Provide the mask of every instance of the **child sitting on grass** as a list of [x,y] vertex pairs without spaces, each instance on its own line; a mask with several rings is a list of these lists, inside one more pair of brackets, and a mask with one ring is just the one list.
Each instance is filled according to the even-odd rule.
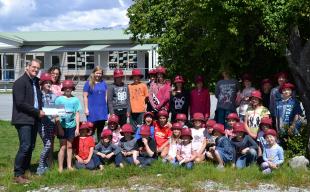
[[179,146],[177,152],[175,165],[180,165],[184,166],[188,169],[192,169],[194,165],[194,162],[196,158],[197,154],[195,150],[193,149],[192,142],[191,142],[193,138],[192,139],[191,129],[187,128],[183,128],[185,129],[182,129],[181,136],[182,141]]
[[168,162],[173,163],[176,161],[176,157],[178,146],[179,146],[181,141],[180,139],[181,133],[181,129],[182,131],[183,127],[181,123],[177,122],[178,123],[173,123],[171,130],[172,130],[172,135],[169,139],[169,150],[167,156],[163,159],[163,163],[164,162],[170,161]]
[[[151,112],[145,112],[144,115],[144,125],[145,125],[149,126],[150,130],[151,137],[154,139],[154,135],[155,129],[153,123],[154,125],[154,114]],[[137,140],[141,138],[140,131],[141,130],[140,127],[138,127],[135,134],[135,137]]]
[[233,130],[234,124],[235,124],[240,121],[240,120],[237,113],[230,113],[226,118],[227,123],[228,127],[225,128],[225,136],[230,139],[234,136]]
[[132,124],[125,124],[122,126],[121,133],[123,136],[118,144],[119,148],[120,146],[122,157],[122,162],[124,161],[129,164],[134,164],[133,155],[136,151],[137,147],[137,140],[135,139],[133,133],[134,135],[133,127],[130,125]]
[[157,147],[157,151],[160,155],[163,159],[164,158],[167,156],[169,148],[169,138],[172,134],[172,132],[170,129],[171,125],[172,124],[168,123],[168,112],[164,110],[162,110],[158,112],[158,116],[159,120],[155,122],[155,139]]
[[216,137],[215,146],[209,147],[209,149],[206,153],[206,156],[210,159],[218,163],[217,169],[223,169],[225,164],[226,164],[233,161],[235,151],[230,141],[224,134],[225,134],[224,125],[218,123],[213,126],[213,136],[215,136]]
[[269,117],[263,117],[261,120],[259,127],[259,130],[257,135],[258,149],[258,156],[257,161],[259,165],[263,162],[262,155],[262,149],[264,145],[267,145],[267,143],[264,137],[265,131],[269,129],[272,129],[272,119]]
[[135,164],[141,166],[139,167],[143,167],[151,165],[152,162],[157,159],[156,147],[156,143],[154,139],[151,137],[150,128],[148,125],[142,125],[140,131],[141,138],[138,140],[137,141],[137,145],[136,152],[134,152],[133,159],[133,160]]
[[118,145],[119,142],[122,137],[123,137],[120,132],[121,130],[119,124],[119,117],[117,115],[113,114],[108,118],[108,126],[104,129],[110,129],[112,132],[112,143],[116,145]]
[[75,167],[78,169],[87,169],[92,170],[97,168],[99,163],[98,159],[94,153],[95,139],[91,136],[89,136],[89,132],[90,132],[92,128],[92,124],[88,122],[83,122],[80,127],[80,136],[75,138],[73,145],[73,146],[75,153],[76,162],[75,163]]
[[277,135],[276,131],[272,129],[268,129],[267,131],[266,129],[264,136],[266,140],[267,144],[266,146],[263,146],[263,158],[264,162],[261,165],[262,172],[265,174],[270,174],[274,169],[278,169],[281,164],[283,164],[284,160],[284,152],[282,147],[278,145],[276,141],[277,137]]
[[59,96],[55,101],[55,106],[64,106],[66,114],[60,117],[60,124],[57,118],[56,124],[58,128],[58,137],[60,140],[60,149],[58,155],[58,167],[59,165],[58,171],[61,172],[63,171],[63,165],[66,151],[67,155],[67,166],[68,170],[73,170],[72,163],[72,145],[74,138],[79,135],[80,113],[81,109],[81,104],[78,98],[72,95],[72,91],[76,90],[72,80],[63,80],[62,86],[63,96]]
[[103,170],[105,164],[109,163],[113,161],[115,162],[116,167],[123,167],[122,161],[121,150],[118,146],[112,143],[112,131],[109,129],[104,129],[101,134],[101,140],[95,147],[94,153],[96,154],[100,161],[101,162],[99,166],[100,170]]
[[192,144],[193,148],[196,152],[196,156],[195,163],[197,163],[202,162],[205,158],[206,139],[205,134],[205,128],[202,127],[202,125],[204,121],[204,115],[201,113],[194,113],[193,116],[192,120],[193,122],[193,128],[191,128],[192,140]]

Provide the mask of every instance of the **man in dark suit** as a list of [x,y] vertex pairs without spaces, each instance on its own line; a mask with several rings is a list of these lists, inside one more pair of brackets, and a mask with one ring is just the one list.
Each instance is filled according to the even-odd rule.
[[39,123],[40,125],[40,119],[45,115],[42,110],[42,96],[39,85],[39,79],[35,76],[37,76],[40,68],[41,62],[40,60],[34,59],[26,66],[26,70],[24,74],[14,82],[13,89],[13,104],[12,123],[17,130],[20,144],[19,149],[16,155],[14,167],[14,181],[17,183],[28,183],[29,181],[25,176],[25,171],[29,169],[33,150],[35,146],[36,139]]

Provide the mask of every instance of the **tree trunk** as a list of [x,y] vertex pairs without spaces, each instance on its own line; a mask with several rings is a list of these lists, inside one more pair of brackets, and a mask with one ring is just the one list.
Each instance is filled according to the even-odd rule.
[[304,108],[307,121],[307,125],[306,125],[308,141],[307,148],[307,157],[310,158],[310,121],[309,123],[310,117],[310,40],[307,41],[303,47],[301,41],[298,26],[294,26],[291,31],[290,39],[289,44],[289,49],[287,53],[287,58],[290,70],[295,81],[298,92]]

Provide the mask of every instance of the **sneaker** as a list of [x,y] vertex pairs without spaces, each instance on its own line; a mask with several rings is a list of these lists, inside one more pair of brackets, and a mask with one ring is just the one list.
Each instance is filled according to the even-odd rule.
[[269,168],[266,169],[261,172],[264,174],[270,174],[271,173],[271,169]]
[[40,176],[43,175],[46,171],[47,170],[43,167],[38,167],[36,173],[36,174]]
[[219,164],[216,168],[219,170],[224,170],[224,165]]

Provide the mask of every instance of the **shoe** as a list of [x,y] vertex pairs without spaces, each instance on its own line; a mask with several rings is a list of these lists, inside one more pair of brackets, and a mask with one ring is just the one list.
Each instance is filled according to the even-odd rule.
[[268,168],[262,171],[262,173],[266,175],[271,173],[272,172],[270,168]]
[[220,163],[216,168],[219,170],[224,170],[224,165],[220,165]]
[[45,167],[38,167],[36,173],[36,174],[40,176],[44,174],[47,170],[47,168]]
[[99,169],[102,170],[104,169],[104,166],[103,165],[99,165]]
[[22,176],[16,176],[18,177],[14,177],[14,179],[13,179],[15,183],[20,184],[26,184],[30,183],[30,180],[26,179]]

